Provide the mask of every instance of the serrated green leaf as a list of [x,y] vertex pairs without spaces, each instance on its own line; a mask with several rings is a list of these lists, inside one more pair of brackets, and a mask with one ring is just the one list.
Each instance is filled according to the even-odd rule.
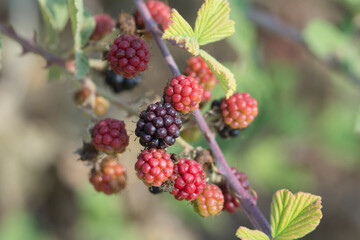
[[321,197],[312,194],[300,192],[294,195],[289,190],[279,190],[274,194],[271,206],[271,233],[274,240],[289,240],[301,238],[315,229],[318,225],[322,216],[321,207],[322,209],[321,201]]
[[221,40],[233,34],[235,30],[234,29],[234,22],[228,18],[230,18],[230,12],[229,3],[225,0],[206,0],[198,12],[198,15],[195,24],[194,33],[199,45],[204,45],[213,42]]
[[236,90],[236,81],[233,74],[230,70],[220,63],[214,58],[204,50],[199,50],[199,54],[202,58],[207,64],[217,78],[220,84],[223,88],[226,94],[227,98],[231,96]]
[[95,21],[91,14],[83,7],[83,0],[68,0],[68,4],[74,40],[74,46],[76,66],[76,77],[81,78],[85,76],[89,69],[88,57],[83,53],[82,48],[88,41],[91,34],[95,26]]
[[347,44],[348,40],[338,29],[330,23],[326,21],[322,20],[312,20],[306,27],[303,32],[304,39],[307,44],[313,53],[321,58],[325,59],[333,55],[336,50]]
[[269,240],[268,236],[264,233],[258,230],[251,230],[245,227],[241,227],[237,229],[236,235],[237,237],[243,240]]
[[40,7],[42,13],[45,21],[46,22],[50,24],[52,28],[58,32],[62,31],[66,25],[67,21],[68,21],[69,17],[68,9],[66,0],[38,0]]
[[191,27],[185,19],[178,13],[176,9],[172,9],[171,12],[171,19],[172,23],[169,26],[165,31],[162,37],[163,39],[170,40],[175,40],[177,44],[183,45],[187,50],[189,52],[194,55],[198,55],[199,53],[199,45],[196,40],[195,35]]

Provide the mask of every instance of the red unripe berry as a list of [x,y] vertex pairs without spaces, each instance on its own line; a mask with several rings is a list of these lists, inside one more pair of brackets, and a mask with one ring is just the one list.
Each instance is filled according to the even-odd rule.
[[169,153],[162,149],[150,148],[151,149],[146,149],[142,151],[138,157],[138,160],[135,165],[135,169],[137,173],[138,178],[142,180],[146,186],[150,187],[153,186],[157,187],[161,186],[161,184],[167,180],[172,177],[174,169],[174,164],[170,157]]
[[196,78],[199,82],[199,83],[203,88],[204,89],[202,102],[207,102],[211,97],[211,92],[212,90],[218,82],[217,78],[215,76],[211,70],[205,62],[200,56],[196,56],[194,57],[190,57],[187,62],[187,66],[185,70],[185,73],[189,76]]
[[165,100],[167,103],[171,103],[176,110],[183,113],[188,113],[189,111],[193,111],[199,108],[199,104],[201,101],[203,94],[203,88],[199,84],[198,80],[192,77],[188,77],[181,74],[180,76],[173,78],[170,82],[169,86],[165,87],[164,91],[165,93]]
[[125,123],[122,121],[110,118],[99,121],[91,130],[92,143],[97,150],[104,152],[108,154],[113,154],[120,153],[124,152],[129,143],[129,137],[127,134],[125,127]]
[[135,35],[122,34],[116,38],[111,46],[108,54],[107,59],[111,67],[116,74],[120,74],[127,78],[131,78],[136,76],[147,69],[147,65],[150,59],[150,53],[148,48],[146,44],[143,39]]
[[[151,0],[145,3],[152,17],[156,23],[160,24],[163,29],[164,30],[168,28],[168,26],[171,22],[170,18],[171,16],[170,10],[171,10],[169,6],[163,2],[159,1]],[[144,28],[145,26],[142,16],[139,13],[136,9],[135,16],[137,24],[140,28]]]
[[249,93],[238,93],[238,92],[233,95],[227,99],[223,98],[222,102],[220,107],[224,121],[227,125],[234,129],[242,129],[247,127],[255,118],[258,114],[258,110],[257,103],[256,99],[252,98]]
[[109,157],[106,159],[104,159],[100,166],[100,168],[97,172],[95,169],[92,172],[89,180],[93,185],[97,192],[103,192],[108,195],[120,192],[121,190],[125,188],[126,184],[126,171],[125,167],[120,164],[114,157]]
[[181,158],[174,168],[175,180],[174,187],[171,194],[175,196],[175,199],[180,200],[184,200],[192,201],[196,199],[203,191],[205,187],[206,183],[205,178],[205,173],[201,165],[194,160]]
[[115,21],[107,14],[100,14],[94,16],[96,25],[95,24],[95,28],[90,38],[92,40],[99,40],[106,36],[107,35],[112,32],[112,31],[115,26]]
[[213,184],[206,184],[205,189],[193,203],[194,210],[200,215],[204,217],[213,216],[214,216],[220,213],[224,206],[224,196],[221,190],[217,185]]

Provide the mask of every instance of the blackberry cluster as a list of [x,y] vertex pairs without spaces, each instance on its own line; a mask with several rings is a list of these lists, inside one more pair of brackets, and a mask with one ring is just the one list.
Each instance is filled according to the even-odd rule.
[[146,149],[142,151],[138,157],[138,160],[135,165],[135,169],[137,173],[138,178],[142,180],[146,186],[152,186],[159,187],[165,181],[172,177],[173,174],[174,164],[170,157],[169,153],[162,149],[150,148],[152,149]]
[[92,143],[97,150],[109,154],[113,154],[120,153],[124,152],[129,143],[129,137],[127,134],[125,127],[125,123],[122,121],[110,118],[102,120],[95,125],[91,130]]
[[199,84],[198,79],[187,76],[181,75],[176,77],[171,80],[169,85],[164,89],[165,94],[164,98],[166,102],[172,104],[176,110],[186,114],[190,111],[198,110],[203,94],[203,88]]
[[211,97],[211,92],[215,86],[218,82],[217,78],[215,76],[211,70],[205,62],[200,56],[196,56],[194,57],[190,57],[187,62],[187,66],[185,70],[185,73],[189,76],[193,77],[197,79],[204,90],[203,93],[202,101],[205,102],[209,101]]
[[141,79],[140,75],[136,76],[132,78],[126,78],[119,74],[117,74],[112,70],[108,70],[106,73],[105,81],[108,86],[116,93],[119,93],[123,91],[130,90],[137,86],[141,81]]
[[148,106],[147,110],[142,111],[140,115],[135,132],[136,136],[140,138],[140,144],[148,148],[155,148],[164,149],[174,144],[176,138],[180,136],[180,130],[182,126],[182,122],[177,111],[168,103],[157,102]]
[[[163,29],[164,30],[168,28],[168,26],[171,22],[170,18],[171,16],[170,10],[171,10],[169,6],[163,2],[159,1],[151,0],[145,3],[152,17],[156,23],[160,24]],[[141,15],[140,15],[138,10],[136,10],[134,14],[136,19],[137,24],[140,28],[144,28],[145,26],[144,22]]]
[[174,170],[176,177],[173,189],[171,193],[177,200],[184,200],[192,201],[196,199],[203,191],[205,187],[206,183],[205,177],[205,173],[201,165],[194,160],[181,158],[175,166]]
[[130,78],[136,76],[147,69],[147,65],[150,59],[150,53],[148,48],[143,39],[135,35],[123,34],[116,38],[110,48],[107,58],[111,68],[113,69],[115,73],[123,75],[126,78]]
[[238,92],[233,95],[227,99],[223,97],[220,107],[223,118],[225,123],[229,126],[234,129],[243,129],[247,127],[254,120],[258,113],[257,103],[256,99],[252,98],[249,93],[238,93]]
[[91,174],[89,181],[93,184],[94,188],[99,192],[103,192],[108,195],[120,192],[121,190],[125,188],[126,184],[126,171],[125,167],[120,164],[114,157],[109,157],[103,160],[98,171],[97,172],[94,168]]
[[107,14],[100,14],[94,16],[95,20],[95,24],[96,24],[92,34],[90,38],[92,40],[100,40],[107,35],[112,32],[112,31],[115,26],[115,21]]
[[221,190],[217,185],[213,184],[206,184],[205,189],[193,203],[194,210],[200,215],[204,217],[213,216],[214,216],[220,213],[224,206],[224,196]]
[[[224,210],[225,210],[230,213],[235,213],[237,209],[241,207],[240,203],[231,191],[227,183],[225,182],[220,185],[220,187],[223,193],[224,197]],[[240,172],[235,168],[231,168],[232,171],[235,176],[241,184],[245,190],[250,191],[250,184],[248,180],[247,176],[244,172]],[[253,195],[253,200],[255,205],[257,199],[256,195]]]

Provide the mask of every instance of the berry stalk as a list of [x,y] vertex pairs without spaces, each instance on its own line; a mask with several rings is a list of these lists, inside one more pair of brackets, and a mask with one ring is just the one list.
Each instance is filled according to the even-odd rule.
[[[225,158],[210,129],[200,111],[196,110],[194,113],[196,120],[217,162],[220,172],[227,178],[230,185],[238,196],[244,211],[256,229],[259,229],[271,237],[270,225],[261,212],[253,202],[251,196],[241,185],[234,174],[232,172]],[[178,67],[167,47],[165,43],[161,38],[162,34],[158,28],[156,23],[152,18],[143,0],[133,0],[144,20],[146,29],[152,36],[159,48],[172,73],[176,76],[182,75],[181,74]]]

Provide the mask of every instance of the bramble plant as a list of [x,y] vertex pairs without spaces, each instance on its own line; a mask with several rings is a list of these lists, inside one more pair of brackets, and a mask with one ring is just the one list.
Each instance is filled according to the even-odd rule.
[[[235,22],[230,19],[230,7],[227,0],[205,0],[199,11],[193,29],[176,9],[172,9],[163,2],[150,0],[146,3],[142,0],[134,0],[136,10],[133,15],[121,13],[117,23],[107,14],[93,16],[83,5],[83,0],[38,0],[47,29],[48,36],[47,42],[51,50],[56,43],[58,35],[64,28],[70,17],[74,42],[73,52],[65,58],[59,57],[43,49],[34,42],[21,38],[11,26],[0,25],[1,32],[21,44],[25,53],[32,52],[45,58],[48,67],[59,66],[73,75],[79,84],[74,97],[78,106],[91,117],[93,123],[89,128],[91,142],[86,142],[78,152],[82,161],[87,161],[91,166],[89,181],[97,191],[112,194],[121,192],[126,187],[126,169],[120,164],[121,154],[129,144],[129,132],[133,131],[144,148],[133,161],[137,176],[152,193],[169,192],[177,200],[185,200],[191,202],[196,212],[202,217],[215,216],[224,211],[232,214],[238,209],[242,209],[253,225],[254,230],[242,226],[235,232],[238,238],[252,240],[286,240],[299,239],[314,230],[318,225],[322,217],[321,197],[308,193],[301,192],[294,194],[287,190],[280,190],[275,193],[271,205],[270,224],[256,205],[257,195],[251,186],[245,173],[230,167],[215,139],[216,133],[225,138],[236,137],[254,121],[259,111],[256,99],[251,97],[250,93],[236,93],[236,81],[232,72],[201,47],[225,39],[235,32]],[[168,77],[169,83],[164,88],[164,93],[160,101],[150,104],[141,111],[135,129],[127,129],[123,121],[111,118],[99,119],[107,110],[111,102],[132,115],[138,115],[138,106],[124,104],[112,94],[108,94],[93,82],[90,69],[98,72],[104,75],[104,82],[116,93],[132,90],[141,80],[141,74],[147,70],[151,56],[146,38],[150,36],[159,48],[167,64],[173,75]],[[188,65],[182,74],[167,47],[165,40],[185,50],[192,55],[187,61]],[[209,146],[206,150],[193,147],[184,140],[189,128],[191,132],[201,131]],[[218,82],[224,90],[224,98],[212,101],[212,107],[205,114],[206,120],[200,110],[211,97],[211,91]],[[179,156],[166,150],[177,141],[183,147],[183,151]],[[95,52],[103,54],[103,59],[90,59],[90,55]],[[306,35],[310,40],[316,25],[306,31]],[[319,49],[317,54],[325,58],[327,49]],[[309,46],[316,48],[316,44],[309,41]],[[2,47],[0,34],[0,61]]]

